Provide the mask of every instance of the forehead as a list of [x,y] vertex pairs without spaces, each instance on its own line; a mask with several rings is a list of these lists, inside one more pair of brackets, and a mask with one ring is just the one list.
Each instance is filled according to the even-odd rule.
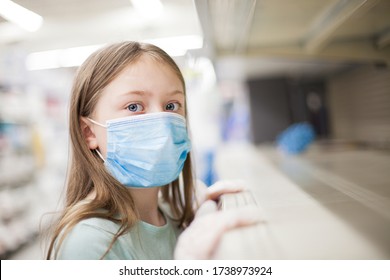
[[113,79],[109,85],[114,82],[122,81],[138,83],[138,82],[143,83],[146,81],[152,83],[156,81],[160,82],[165,81],[171,84],[178,84],[183,89],[183,84],[180,71],[179,72],[171,65],[166,61],[161,58],[146,53],[141,55],[141,56],[124,67],[120,73]]
[[130,63],[102,90],[98,102],[102,100],[105,102],[127,94],[133,92],[142,92],[146,94],[145,96],[163,97],[174,92],[180,92],[184,95],[185,92],[184,85],[180,77],[181,74],[176,72],[167,62],[156,58],[150,55],[143,55],[136,60]]

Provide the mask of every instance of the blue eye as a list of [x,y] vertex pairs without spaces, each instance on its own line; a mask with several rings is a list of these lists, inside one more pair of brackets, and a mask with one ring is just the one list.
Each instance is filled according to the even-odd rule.
[[175,111],[179,110],[179,109],[181,105],[177,102],[172,102],[167,104],[165,109],[168,111]]
[[129,111],[134,112],[139,112],[144,110],[144,108],[141,104],[135,103],[133,103],[129,105],[128,104],[127,108]]

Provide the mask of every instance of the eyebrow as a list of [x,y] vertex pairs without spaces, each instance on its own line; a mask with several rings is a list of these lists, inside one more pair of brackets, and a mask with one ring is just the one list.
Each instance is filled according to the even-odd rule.
[[181,94],[179,95],[184,95],[184,92],[180,90],[175,90],[175,91],[168,93],[171,95],[176,95]]

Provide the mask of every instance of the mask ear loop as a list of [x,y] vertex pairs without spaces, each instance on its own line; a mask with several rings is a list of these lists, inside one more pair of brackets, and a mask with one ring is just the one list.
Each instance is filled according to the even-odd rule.
[[104,163],[105,161],[105,160],[102,155],[98,149],[94,149],[94,150],[102,160]]
[[[98,122],[93,120],[93,119],[87,117],[88,120],[95,124],[104,128],[107,128],[107,126],[102,124]],[[102,160],[104,163],[105,161],[105,160],[99,150],[100,149],[94,149],[94,150]]]
[[104,125],[92,119],[87,117],[88,120],[95,124],[104,128],[107,128],[107,125]]

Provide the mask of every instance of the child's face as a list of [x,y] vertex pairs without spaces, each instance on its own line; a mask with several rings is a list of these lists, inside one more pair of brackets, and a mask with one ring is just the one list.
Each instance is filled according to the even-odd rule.
[[[143,55],[137,62],[126,67],[102,92],[95,109],[91,117],[96,121],[103,124],[108,120],[134,115],[144,114],[156,112],[173,112],[185,116],[185,101],[184,90],[181,81],[169,67],[155,60],[147,55]],[[94,149],[98,148],[105,158],[106,156],[106,129],[90,123],[90,128],[94,137],[86,138],[90,149]]]

